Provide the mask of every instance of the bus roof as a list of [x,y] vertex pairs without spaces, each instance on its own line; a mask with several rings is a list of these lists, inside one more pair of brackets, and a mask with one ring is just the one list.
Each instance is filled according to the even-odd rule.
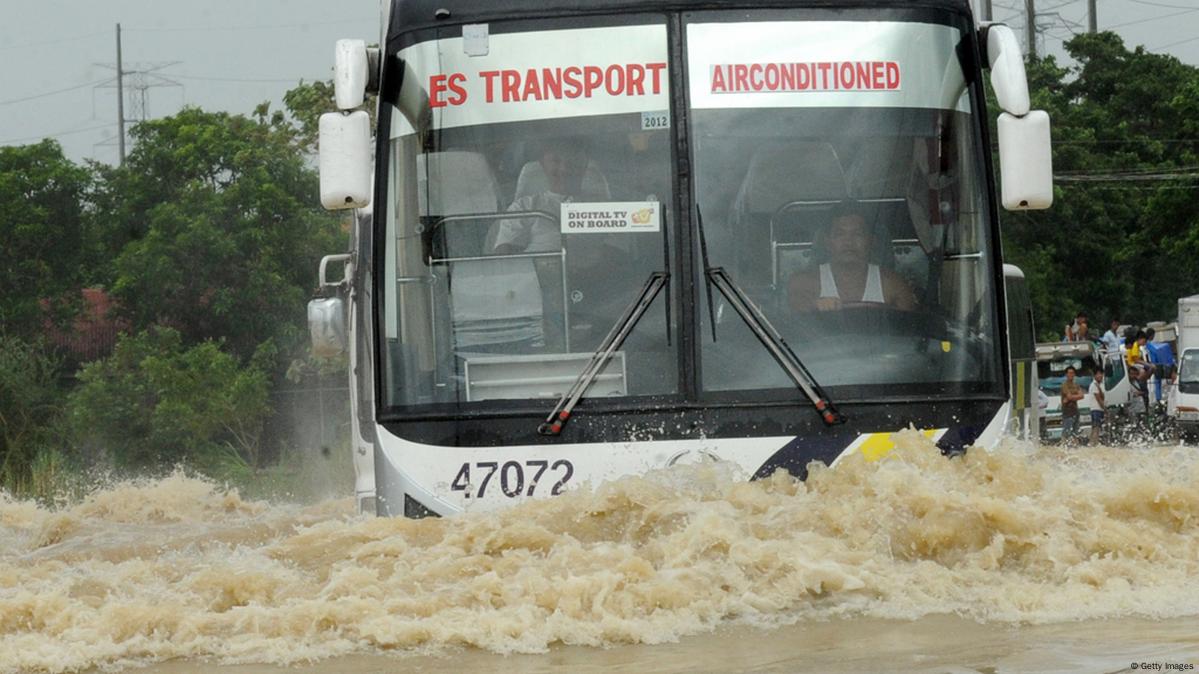
[[506,0],[499,2],[493,0],[393,0],[388,40],[403,32],[441,25],[457,25],[507,19],[525,19],[595,14],[614,14],[632,12],[683,11],[758,8],[839,8],[854,7],[907,8],[930,7],[970,14],[971,8],[968,0],[811,0],[805,3],[789,0]]

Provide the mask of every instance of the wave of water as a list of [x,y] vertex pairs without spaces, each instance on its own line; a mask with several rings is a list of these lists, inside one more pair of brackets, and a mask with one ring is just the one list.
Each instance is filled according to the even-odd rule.
[[492,513],[416,521],[357,516],[350,499],[300,506],[247,501],[208,482],[177,475],[162,480],[125,483],[98,491],[76,505],[52,509],[0,495],[0,671],[76,671],[191,657],[225,663],[296,663],[355,653],[424,651],[464,645],[502,653],[536,653],[555,643],[596,646],[629,643],[663,643],[733,622],[767,626],[829,618],[912,619],[946,612],[985,622],[1048,623],[1128,616],[1157,619],[1199,615],[1199,461],[1195,450],[1181,447],[1044,449],[1011,446],[947,461],[920,433],[904,432],[893,455],[880,462],[844,461],[834,469],[815,467],[806,483],[782,475],[749,484],[722,464],[682,466]]

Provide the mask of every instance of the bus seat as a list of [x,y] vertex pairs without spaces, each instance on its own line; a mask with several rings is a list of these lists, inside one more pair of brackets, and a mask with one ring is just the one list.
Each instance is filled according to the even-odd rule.
[[[434,263],[444,269],[445,283],[438,284],[437,292],[447,293],[441,298],[448,306],[455,351],[505,350],[505,345],[527,345],[538,342],[542,333],[542,304],[537,275],[530,260],[497,257],[493,259],[459,259],[481,257],[488,226],[492,219],[474,221],[468,220],[444,224],[440,233],[445,247],[434,254]],[[486,158],[477,152],[447,151],[423,155],[418,164],[419,202],[422,214],[428,218],[477,214],[496,214],[499,208],[497,183]],[[513,352],[525,348],[513,346]]]
[[[423,154],[417,161],[418,204],[421,216],[428,219],[459,215],[496,213],[499,207],[498,185],[486,159],[481,153],[457,150]],[[481,254],[488,222],[463,221],[446,225],[444,229],[445,252],[448,256],[461,257]]]
[[[525,163],[518,177],[513,201],[529,196],[549,192],[549,183],[540,161],[533,160]],[[582,193],[575,201],[609,201],[611,197],[608,181],[594,161],[589,159],[582,183]]]
[[[827,213],[832,204],[848,197],[844,174],[835,150],[827,142],[804,142],[771,145],[758,149],[751,159],[732,209],[729,237],[732,243],[738,277],[753,286],[770,282],[771,268],[780,266],[773,243],[793,244],[812,241],[814,229],[827,222]],[[786,246],[787,257],[810,263],[810,256],[801,248]],[[779,211],[792,202],[816,202],[808,206],[797,205],[784,214]],[[772,240],[771,220],[775,220]]]

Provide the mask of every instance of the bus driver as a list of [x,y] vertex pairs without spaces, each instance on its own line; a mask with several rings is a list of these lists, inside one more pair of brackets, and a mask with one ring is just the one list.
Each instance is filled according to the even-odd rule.
[[790,305],[795,311],[828,311],[855,304],[879,304],[906,311],[916,308],[916,297],[908,283],[894,271],[882,267],[871,259],[874,236],[859,206],[854,201],[843,201],[834,209],[826,239],[828,260],[820,264],[817,270],[797,273],[789,280],[788,293]]

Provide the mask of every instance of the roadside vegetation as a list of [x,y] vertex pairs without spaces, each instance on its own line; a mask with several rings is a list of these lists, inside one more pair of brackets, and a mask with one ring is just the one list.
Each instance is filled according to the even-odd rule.
[[[308,358],[305,310],[320,256],[345,249],[347,239],[340,216],[320,210],[311,153],[315,117],[332,103],[328,84],[302,84],[287,95],[290,110],[272,113],[264,103],[250,117],[188,108],[171,117],[139,124],[130,132],[134,143],[123,167],[72,163],[54,141],[0,149],[0,455],[0,486],[16,495],[46,498],[86,487],[98,474],[116,477],[165,473],[181,468],[257,492],[298,489],[296,466],[309,464],[277,429],[288,426],[287,410],[276,409],[273,394],[283,385],[307,379],[309,386],[326,385],[339,363],[314,363]],[[326,458],[340,453],[337,440],[320,452]],[[341,458],[330,470],[349,471],[349,460]]]
[[1129,51],[1115,33],[1076,36],[1065,45],[1075,63],[1065,66],[1048,57],[1029,63],[1028,72],[1033,107],[1048,110],[1053,125],[1054,203],[1051,210],[1001,214],[1005,260],[1022,267],[1028,279],[1039,338],[1055,341],[1080,309],[1102,331],[1113,316],[1133,324],[1172,319],[1177,313],[1177,298],[1199,292],[1199,70],[1167,55],[1149,53],[1141,47]]

